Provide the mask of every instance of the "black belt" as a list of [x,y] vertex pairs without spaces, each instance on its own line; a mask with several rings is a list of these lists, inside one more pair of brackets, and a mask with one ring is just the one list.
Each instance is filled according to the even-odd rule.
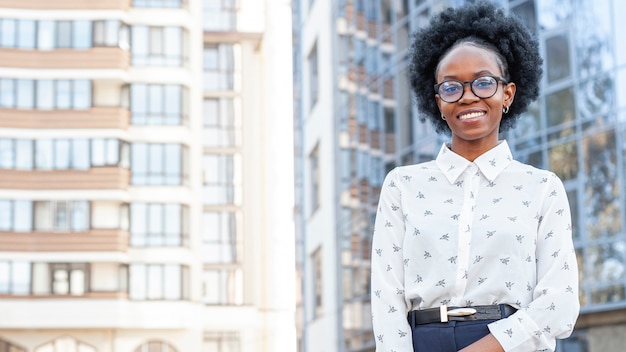
[[411,326],[438,322],[457,321],[493,320],[505,318],[515,313],[517,309],[507,304],[502,304],[498,305],[483,305],[467,307],[449,307],[443,306],[439,308],[416,310],[409,312],[408,317],[408,321]]

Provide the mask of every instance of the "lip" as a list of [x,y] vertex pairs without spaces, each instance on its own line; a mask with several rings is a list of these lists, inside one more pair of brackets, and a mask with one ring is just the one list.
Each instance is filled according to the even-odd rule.
[[481,109],[469,109],[461,112],[457,115],[457,119],[464,121],[473,120],[481,118],[485,116],[486,116],[487,112],[485,110]]

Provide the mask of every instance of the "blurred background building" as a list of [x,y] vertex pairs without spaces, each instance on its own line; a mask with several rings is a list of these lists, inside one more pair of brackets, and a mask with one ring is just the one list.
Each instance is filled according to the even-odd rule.
[[[374,351],[374,339],[371,329],[369,276],[370,242],[380,186],[385,173],[397,165],[416,163],[432,159],[446,138],[436,135],[430,125],[419,123],[407,80],[408,47],[413,33],[444,7],[462,5],[464,0],[294,0],[294,70],[296,153],[298,275],[303,278],[298,304],[299,350],[308,352],[331,351]],[[498,5],[520,16],[539,39],[541,53],[545,60],[541,96],[507,137],[517,159],[556,172],[563,180],[569,196],[575,225],[574,236],[580,267],[582,313],[572,338],[559,343],[559,351],[584,352],[622,352],[626,343],[626,177],[626,22],[626,3],[620,0],[499,0]]]
[[293,153],[290,2],[285,0],[0,0],[0,352],[187,352],[294,351],[296,345],[294,316]]

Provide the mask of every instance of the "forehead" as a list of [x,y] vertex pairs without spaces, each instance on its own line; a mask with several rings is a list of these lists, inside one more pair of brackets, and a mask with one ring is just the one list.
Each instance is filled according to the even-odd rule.
[[492,50],[467,43],[463,43],[453,48],[446,54],[442,57],[437,67],[436,75],[437,79],[450,76],[460,78],[464,76],[474,77],[479,72],[487,71],[495,75],[502,75],[502,74],[497,56]]

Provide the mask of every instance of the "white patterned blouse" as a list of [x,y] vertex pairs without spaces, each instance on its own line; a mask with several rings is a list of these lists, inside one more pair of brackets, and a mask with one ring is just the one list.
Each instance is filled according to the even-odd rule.
[[452,151],[444,144],[435,160],[421,164],[397,167],[386,176],[381,192],[372,245],[372,313],[377,352],[413,352],[412,335],[407,320],[407,312],[417,309],[436,308],[442,305],[463,307],[475,305],[508,304],[520,309],[509,317],[490,324],[489,329],[506,351],[554,351],[557,338],[570,336],[579,312],[577,263],[573,246],[570,209],[563,183],[554,173],[529,166],[513,160],[508,144],[502,140],[498,145],[471,162]]

